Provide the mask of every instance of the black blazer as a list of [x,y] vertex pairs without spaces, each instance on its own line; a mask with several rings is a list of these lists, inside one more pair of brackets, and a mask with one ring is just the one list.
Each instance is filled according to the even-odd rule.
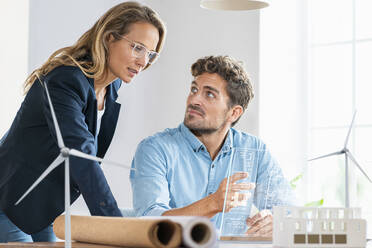
[[[53,171],[18,205],[13,205],[60,153],[57,144],[56,135],[44,88],[37,80],[29,90],[14,120],[10,129],[0,141],[0,208],[12,222],[25,232],[29,234],[38,232],[52,223],[57,216],[64,212],[64,164],[60,165]],[[97,102],[94,89],[94,80],[85,76],[79,68],[72,66],[60,66],[50,72],[45,78],[50,94],[65,145],[83,152],[101,157],[105,155],[113,136],[117,122],[120,108],[120,104],[115,102],[118,96],[117,91],[121,85],[121,80],[116,80],[107,87],[105,111],[101,123],[100,131],[96,139],[97,111]],[[121,216],[120,211],[108,185],[99,163],[70,156],[71,198],[71,203],[75,201],[81,193],[92,215],[109,216]]]

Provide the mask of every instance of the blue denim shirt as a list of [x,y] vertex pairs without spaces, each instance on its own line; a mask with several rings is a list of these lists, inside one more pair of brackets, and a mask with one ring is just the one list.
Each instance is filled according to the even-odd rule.
[[[267,149],[265,144],[258,138],[231,128],[228,133],[224,143],[213,162],[206,148],[187,127],[182,124],[177,128],[167,129],[143,140],[139,145],[131,166],[137,169],[131,172],[130,177],[133,193],[133,205],[137,216],[160,216],[164,212],[173,208],[180,208],[191,204],[217,191],[222,180],[237,171],[245,171],[249,173],[247,181],[257,183],[253,194],[244,210],[248,217],[252,203],[260,210],[265,209],[271,209],[275,205],[292,205],[294,200],[289,184],[285,179],[280,168]],[[214,216],[212,220],[217,225],[221,224],[221,213]],[[228,219],[227,214],[224,219]]]

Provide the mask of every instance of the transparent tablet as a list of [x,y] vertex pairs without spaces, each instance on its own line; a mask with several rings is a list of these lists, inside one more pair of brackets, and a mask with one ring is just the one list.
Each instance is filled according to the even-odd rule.
[[[291,205],[294,199],[294,194],[288,182],[283,176],[281,169],[274,163],[267,165],[265,172],[257,173],[258,166],[254,164],[258,163],[256,156],[256,151],[252,150],[233,148],[228,167],[227,176],[227,183],[223,210],[218,227],[219,231],[219,238],[224,237],[225,240],[230,240],[225,237],[256,237],[261,235],[257,233],[247,234],[250,227],[247,223],[247,218],[251,218],[259,212],[263,214],[271,214],[272,206]],[[236,191],[236,185],[246,183],[254,184],[256,188],[249,190],[242,190]],[[244,172],[249,173],[247,177],[240,180],[234,181],[234,175],[240,172]]]

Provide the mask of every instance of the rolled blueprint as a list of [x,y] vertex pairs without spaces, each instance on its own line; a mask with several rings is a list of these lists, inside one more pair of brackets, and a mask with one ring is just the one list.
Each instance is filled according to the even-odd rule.
[[[182,231],[180,225],[167,219],[149,219],[133,218],[111,217],[87,216],[77,216],[71,215],[71,238],[76,241],[90,243],[109,245],[133,247],[159,247],[163,248],[180,247],[182,240]],[[64,215],[61,215],[55,220],[53,229],[57,237],[64,240]]]
[[203,248],[214,247],[217,239],[215,228],[213,224],[209,219],[205,217],[187,216],[167,216],[155,217],[149,216],[147,217],[143,217],[140,219],[164,220],[169,220],[182,226],[182,244],[187,247],[192,247],[192,248],[196,247]]

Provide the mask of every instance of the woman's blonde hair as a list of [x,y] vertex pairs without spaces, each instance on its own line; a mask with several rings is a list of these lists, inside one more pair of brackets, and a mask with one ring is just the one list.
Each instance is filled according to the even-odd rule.
[[[148,7],[136,2],[124,2],[113,7],[109,10],[95,23],[93,27],[83,34],[75,44],[71,46],[62,48],[54,52],[42,66],[31,73],[26,80],[24,86],[25,95],[39,76],[44,76],[58,66],[67,65],[78,66],[87,77],[98,78],[104,76],[105,71],[107,64],[108,50],[107,41],[110,34],[117,40],[121,40],[121,36],[128,33],[131,24],[141,22],[153,24],[158,29],[159,35],[159,41],[156,48],[156,52],[160,52],[164,43],[166,33],[166,29],[163,22],[155,11]],[[150,65],[149,63],[144,69],[148,68]]]

